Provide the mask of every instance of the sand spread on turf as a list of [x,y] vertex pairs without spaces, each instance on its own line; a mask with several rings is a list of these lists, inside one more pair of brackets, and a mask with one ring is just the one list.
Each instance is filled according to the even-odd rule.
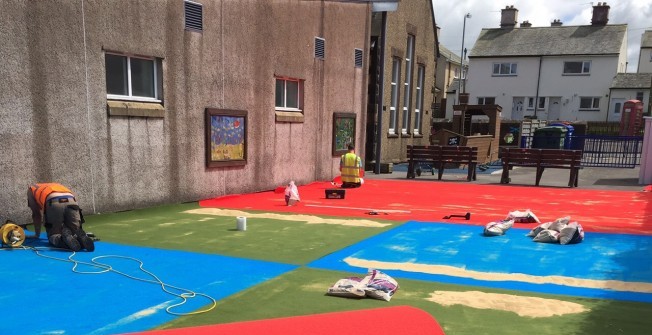
[[431,274],[443,275],[480,280],[493,281],[514,281],[539,284],[552,284],[584,288],[605,289],[620,291],[647,293],[652,293],[652,283],[640,282],[626,282],[614,280],[601,280],[587,279],[559,276],[539,276],[517,273],[498,273],[474,271],[456,267],[444,265],[421,264],[408,262],[402,263],[377,261],[360,259],[351,257],[347,257],[344,261],[351,266],[366,268],[373,268],[383,270],[398,270],[410,272],[417,272]]
[[220,216],[239,217],[273,219],[280,220],[304,222],[308,224],[330,224],[347,226],[366,227],[378,228],[391,225],[387,223],[382,223],[370,220],[362,219],[349,219],[323,218],[311,215],[291,214],[263,213],[252,213],[236,210],[213,208],[201,208],[185,211],[184,213]]
[[481,291],[466,291],[462,292],[450,291],[434,291],[427,300],[437,303],[444,306],[461,305],[479,309],[501,310],[515,313],[524,317],[551,317],[556,315],[575,314],[589,311],[589,309],[580,304],[560,300],[502,294],[479,292]]

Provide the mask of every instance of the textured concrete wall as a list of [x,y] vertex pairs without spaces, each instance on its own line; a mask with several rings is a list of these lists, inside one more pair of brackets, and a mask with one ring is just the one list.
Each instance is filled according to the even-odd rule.
[[[407,162],[407,145],[428,145],[430,133],[430,120],[432,116],[431,104],[434,99],[432,89],[435,79],[435,28],[431,8],[432,4],[430,0],[400,0],[397,11],[388,13],[387,18],[387,35],[385,51],[384,104],[386,108],[383,114],[383,126],[381,139],[382,149],[380,161],[385,163]],[[422,136],[406,135],[388,135],[391,98],[392,62],[392,48],[397,53],[397,57],[401,59],[401,78],[399,82],[398,121],[396,130],[400,133],[404,91],[403,84],[406,76],[405,59],[408,33],[415,33],[415,56],[413,62],[412,89],[412,116],[414,112],[416,92],[417,68],[417,62],[422,61],[426,68],[424,90]]]
[[[368,4],[293,0],[244,0],[240,1],[198,0],[203,6],[204,32],[184,31],[184,9],[182,0],[92,0],[4,1],[0,3],[0,103],[0,219],[10,218],[18,222],[29,221],[24,190],[32,182],[56,181],[71,187],[86,213],[107,212],[189,201],[229,194],[272,189],[293,179],[299,184],[329,179],[337,175],[339,158],[331,154],[332,116],[336,111],[357,113],[357,145],[363,146],[367,70],[354,67],[354,48],[363,49],[366,66],[370,14]],[[164,117],[108,116],[105,79],[105,50],[162,58]],[[248,142],[247,165],[207,169],[205,163],[205,111],[207,107],[248,111]],[[275,74],[305,79],[304,123],[276,122],[274,109]],[[326,38],[325,61],[314,59],[314,37]]]

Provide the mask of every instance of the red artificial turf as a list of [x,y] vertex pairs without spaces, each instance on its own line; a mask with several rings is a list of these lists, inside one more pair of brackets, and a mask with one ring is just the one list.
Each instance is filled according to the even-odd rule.
[[[593,190],[584,189],[475,184],[459,182],[381,180],[366,180],[362,187],[355,189],[345,189],[345,199],[326,199],[325,190],[336,188],[329,182],[319,182],[298,186],[301,202],[295,206],[286,206],[282,186],[275,190],[250,194],[232,195],[199,201],[200,206],[244,210],[250,210],[358,218],[367,218],[400,221],[454,222],[481,225],[505,218],[510,211],[530,209],[543,222],[551,221],[564,216],[570,216],[572,221],[578,221],[586,231],[639,234],[652,234],[652,192]],[[472,214],[469,221],[462,218],[442,219],[449,214],[463,215],[468,212]],[[515,227],[534,227],[535,224],[516,224]],[[378,213],[371,216],[370,212]]]
[[438,323],[425,311],[409,306],[396,306],[383,308],[330,313],[252,321],[203,326],[143,332],[133,334],[150,335],[212,335],[216,334],[241,335],[268,334],[299,335],[366,335],[384,335],[409,334],[416,335],[424,334],[432,335],[445,334]]

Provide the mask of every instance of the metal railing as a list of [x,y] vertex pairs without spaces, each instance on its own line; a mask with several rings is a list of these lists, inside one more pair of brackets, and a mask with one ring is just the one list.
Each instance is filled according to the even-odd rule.
[[643,144],[643,136],[612,136],[590,135],[581,135],[577,136],[567,136],[558,138],[547,136],[521,136],[521,148],[528,148],[533,147],[538,148],[579,150],[583,150],[582,166],[589,167],[608,167],[633,168],[640,164]]

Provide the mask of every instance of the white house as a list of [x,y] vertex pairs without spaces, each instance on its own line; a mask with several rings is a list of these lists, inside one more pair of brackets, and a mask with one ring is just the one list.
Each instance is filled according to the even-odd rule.
[[549,120],[567,120],[605,121],[608,114],[610,88],[615,75],[626,70],[627,25],[607,25],[610,6],[599,2],[593,9],[592,25],[564,26],[561,21],[555,20],[550,27],[533,27],[526,21],[516,28],[518,10],[511,5],[501,11],[501,28],[486,28],[482,30],[470,53],[466,92],[470,94],[469,104],[497,104],[502,106],[502,119],[521,119],[528,117]]
[[639,57],[638,68],[637,73],[652,73],[652,30],[646,30],[643,34],[641,39],[641,43]]
[[638,100],[642,102],[644,107],[644,112],[649,112],[650,100],[652,81],[652,73],[619,73],[614,78],[611,86],[609,112],[608,121],[621,121],[623,104],[628,100]]

